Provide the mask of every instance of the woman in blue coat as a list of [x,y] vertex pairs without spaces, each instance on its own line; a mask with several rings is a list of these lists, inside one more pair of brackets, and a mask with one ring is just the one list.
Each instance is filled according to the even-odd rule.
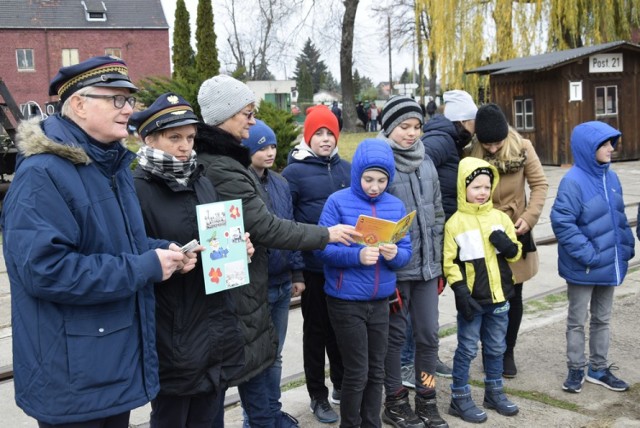
[[[614,288],[622,283],[626,274],[629,260],[634,257],[634,238],[625,214],[621,186],[617,176],[610,168],[611,156],[622,133],[602,122],[593,121],[577,125],[572,132],[571,143],[574,165],[562,179],[551,214],[552,226],[558,241],[558,267],[560,276],[566,280],[568,285],[567,354],[568,376],[563,385],[563,390],[574,393],[580,392],[585,379],[585,366],[589,365],[586,380],[614,391],[626,391],[629,385],[611,373],[607,358],[610,339],[610,326]],[[585,324],[590,307],[589,362],[585,357]]]

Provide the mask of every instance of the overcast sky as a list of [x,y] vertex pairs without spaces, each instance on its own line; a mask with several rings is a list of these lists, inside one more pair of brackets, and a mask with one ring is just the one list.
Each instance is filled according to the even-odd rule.
[[[373,5],[379,6],[384,0],[360,0],[356,17],[354,52],[355,67],[359,73],[372,79],[374,84],[389,80],[388,57],[388,49],[386,45],[386,25],[380,24],[372,11]],[[339,29],[332,29],[332,37],[327,37],[327,30],[320,28],[309,28],[305,34],[296,38],[298,45],[290,58],[275,64],[270,64],[269,69],[278,79],[290,78],[295,68],[295,57],[300,54],[305,41],[310,37],[315,46],[321,51],[321,59],[326,63],[336,80],[340,82],[339,57],[339,43],[335,37],[339,37]],[[218,51],[224,53],[220,55],[221,67],[221,72],[230,71],[231,65],[225,63],[224,52],[229,52],[227,41],[225,25],[228,21],[224,7],[224,0],[213,0],[213,9]],[[397,79],[406,67],[410,70],[414,67],[412,47],[408,47],[399,54],[396,49],[392,49],[392,68],[393,78]],[[170,38],[172,37],[175,12],[175,0],[161,0],[167,21],[170,27]],[[192,27],[192,37],[195,37],[195,28],[198,0],[184,0],[190,15],[190,23]],[[252,32],[251,28],[246,28],[246,32]]]

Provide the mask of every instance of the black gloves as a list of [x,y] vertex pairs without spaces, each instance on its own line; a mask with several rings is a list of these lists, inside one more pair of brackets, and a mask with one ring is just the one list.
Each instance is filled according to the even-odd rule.
[[491,233],[489,237],[489,241],[493,244],[495,248],[507,258],[512,258],[516,256],[518,252],[518,248],[517,244],[513,242],[505,232],[501,230],[496,230]]
[[482,312],[482,308],[476,300],[472,298],[469,289],[465,283],[462,282],[452,285],[455,297],[456,308],[466,321],[471,322],[474,317],[474,311]]

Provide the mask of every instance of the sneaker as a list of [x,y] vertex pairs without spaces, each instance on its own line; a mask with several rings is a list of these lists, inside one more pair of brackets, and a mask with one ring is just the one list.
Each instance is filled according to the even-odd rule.
[[406,387],[414,389],[415,387],[415,368],[413,364],[408,365],[401,367],[401,373],[402,385]]
[[382,414],[382,421],[397,428],[424,428],[424,425],[421,420],[413,411],[410,406],[408,398],[408,391],[405,389],[403,393],[398,397],[387,397],[387,398],[384,404],[384,410]]
[[339,389],[334,388],[330,397],[329,396],[329,401],[333,404],[339,405],[341,401],[341,390]]
[[452,378],[452,369],[443,362],[441,361],[439,357],[438,357],[436,369],[436,375],[440,377],[448,378]]
[[629,390],[629,384],[613,375],[611,372],[612,369],[617,371],[618,367],[611,365],[609,367],[596,371],[591,368],[591,365],[587,372],[586,380],[591,383],[601,385],[613,391],[621,392]]
[[285,412],[281,412],[281,415],[279,423],[279,428],[298,428],[299,426],[299,422],[296,418],[289,414]]
[[569,369],[568,376],[563,385],[562,388],[564,391],[572,393],[580,393],[584,382],[584,368],[578,369]]
[[311,399],[310,405],[310,409],[320,423],[332,423],[337,422],[339,418],[336,412],[334,411],[329,402],[325,397],[324,399]]

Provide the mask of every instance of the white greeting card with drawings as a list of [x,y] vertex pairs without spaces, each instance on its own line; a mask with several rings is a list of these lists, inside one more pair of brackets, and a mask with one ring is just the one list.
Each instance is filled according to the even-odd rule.
[[242,201],[237,199],[233,200],[197,205],[196,209],[200,242],[205,248],[201,255],[205,281],[205,288],[206,294],[210,294],[249,284],[248,260],[245,241],[243,240],[244,232]]

